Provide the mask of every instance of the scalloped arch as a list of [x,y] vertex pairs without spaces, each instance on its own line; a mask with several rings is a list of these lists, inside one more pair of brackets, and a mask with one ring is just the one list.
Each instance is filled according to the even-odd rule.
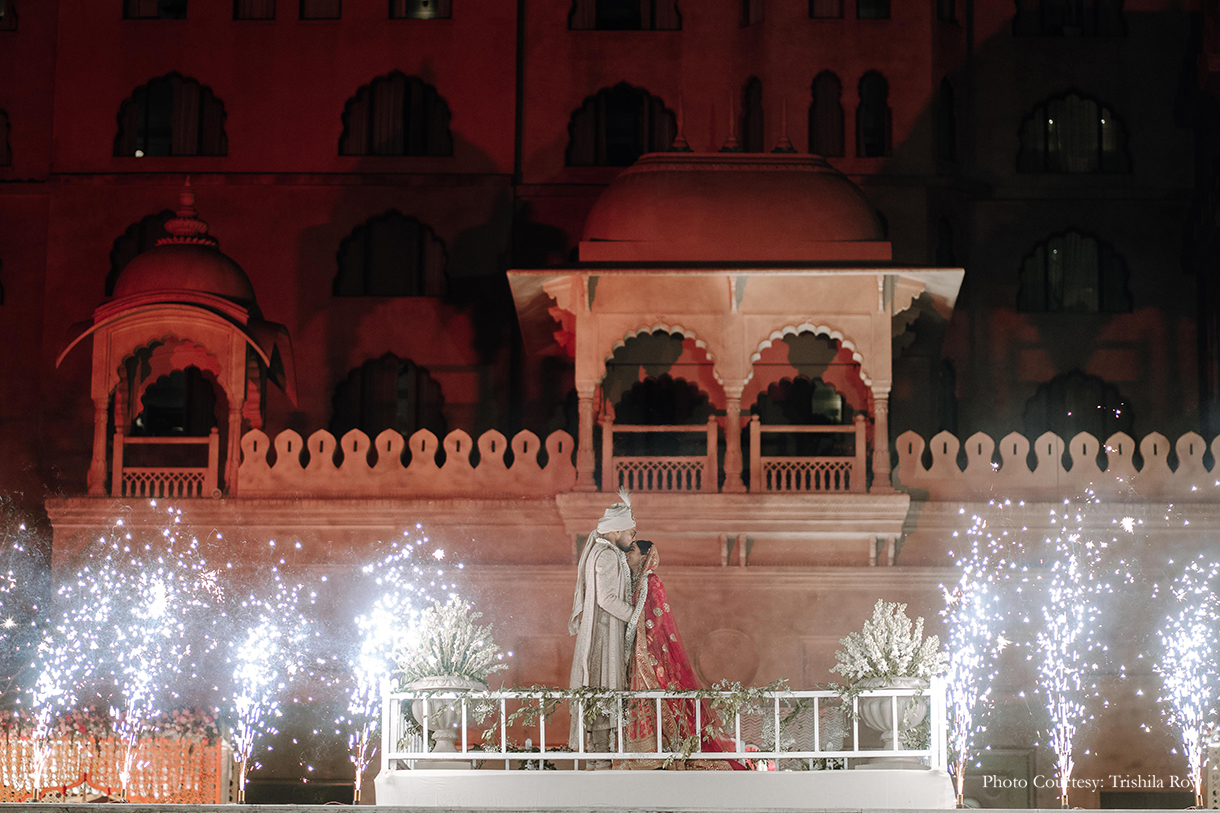
[[840,343],[840,345],[850,350],[854,361],[859,365],[859,372],[861,379],[866,386],[871,387],[873,383],[866,369],[863,357],[854,343],[840,331],[832,327],[805,322],[799,325],[786,325],[774,331],[760,343],[750,359],[752,365],[745,382],[749,383],[754,377],[753,365],[759,361],[764,350],[772,346],[775,341],[780,340],[789,335],[796,335],[807,332],[828,337]]
[[613,356],[614,352],[625,345],[627,341],[643,334],[661,331],[671,334],[679,333],[686,337],[693,339],[697,347],[703,350],[712,364],[712,372],[717,383],[723,387],[724,383],[722,376],[717,366],[717,358],[711,351],[705,341],[698,337],[696,333],[679,325],[668,325],[661,322],[650,326],[645,325],[630,330],[612,344],[609,351],[601,360],[599,381],[604,379],[606,374],[606,366]]

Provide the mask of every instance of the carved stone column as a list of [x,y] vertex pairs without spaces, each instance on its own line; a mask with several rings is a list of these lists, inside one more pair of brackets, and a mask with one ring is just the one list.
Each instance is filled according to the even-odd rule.
[[594,388],[578,387],[578,434],[576,456],[577,479],[575,487],[575,491],[596,491],[596,484],[594,478],[595,463],[593,445],[594,407]]
[[876,388],[872,390],[874,398],[874,423],[873,476],[872,491],[877,492],[893,491],[891,473],[888,418],[888,402],[889,388]]
[[241,427],[241,407],[235,404],[229,410],[224,483],[224,490],[231,496],[236,496],[238,492],[237,485],[237,473],[239,464]]
[[105,494],[106,469],[107,413],[107,404],[105,399],[95,401],[94,426],[93,453],[90,468],[88,474],[88,493],[92,496],[101,496]]
[[747,489],[742,479],[743,463],[741,440],[741,389],[726,390],[725,447],[724,465],[725,477],[723,491],[727,493],[738,493],[743,492]]

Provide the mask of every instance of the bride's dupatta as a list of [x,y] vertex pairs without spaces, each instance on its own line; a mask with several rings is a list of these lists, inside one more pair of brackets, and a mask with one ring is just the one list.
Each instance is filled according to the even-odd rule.
[[[634,630],[634,644],[630,650],[629,687],[632,691],[695,690],[700,686],[686,653],[667,599],[665,588],[655,571],[659,565],[658,547],[653,544],[643,564],[633,600],[636,609],[628,629],[629,638]],[[635,699],[626,702],[625,751],[657,753],[657,701],[653,699]],[[660,701],[662,746],[665,751],[682,751],[682,740],[696,733],[695,702],[692,698]],[[700,701],[701,749],[704,753],[732,751],[732,745],[725,739],[707,734],[708,727],[717,732],[722,730],[717,716],[706,701]],[[733,760],[709,760],[699,759],[671,763],[670,768],[692,770],[745,770],[745,766]],[[649,760],[623,760],[621,768],[654,769],[663,767],[663,759]]]

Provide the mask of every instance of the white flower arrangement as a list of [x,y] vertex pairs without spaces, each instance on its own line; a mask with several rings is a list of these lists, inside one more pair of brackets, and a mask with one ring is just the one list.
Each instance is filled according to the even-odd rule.
[[399,643],[393,654],[402,685],[425,677],[452,676],[485,683],[490,674],[505,669],[504,655],[491,637],[492,625],[479,626],[476,622],[483,614],[473,611],[467,603],[454,596],[445,605],[438,602],[422,611],[411,627],[406,640]]
[[941,651],[938,635],[923,636],[924,619],[920,617],[913,621],[906,614],[906,605],[877,600],[871,619],[866,620],[860,632],[852,632],[840,642],[843,648],[836,652],[836,665],[830,671],[839,673],[851,683],[870,678],[881,678],[888,680],[905,677],[927,680],[944,672],[947,667],[947,654]]

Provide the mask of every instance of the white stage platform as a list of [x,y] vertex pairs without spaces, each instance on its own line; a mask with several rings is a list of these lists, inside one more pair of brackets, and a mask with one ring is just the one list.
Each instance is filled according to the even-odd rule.
[[950,778],[946,772],[927,770],[749,771],[574,771],[438,770],[393,770],[379,774],[375,779],[376,805],[421,808],[527,809],[548,810],[583,808],[629,808],[672,811],[858,809],[954,809],[955,799]]

